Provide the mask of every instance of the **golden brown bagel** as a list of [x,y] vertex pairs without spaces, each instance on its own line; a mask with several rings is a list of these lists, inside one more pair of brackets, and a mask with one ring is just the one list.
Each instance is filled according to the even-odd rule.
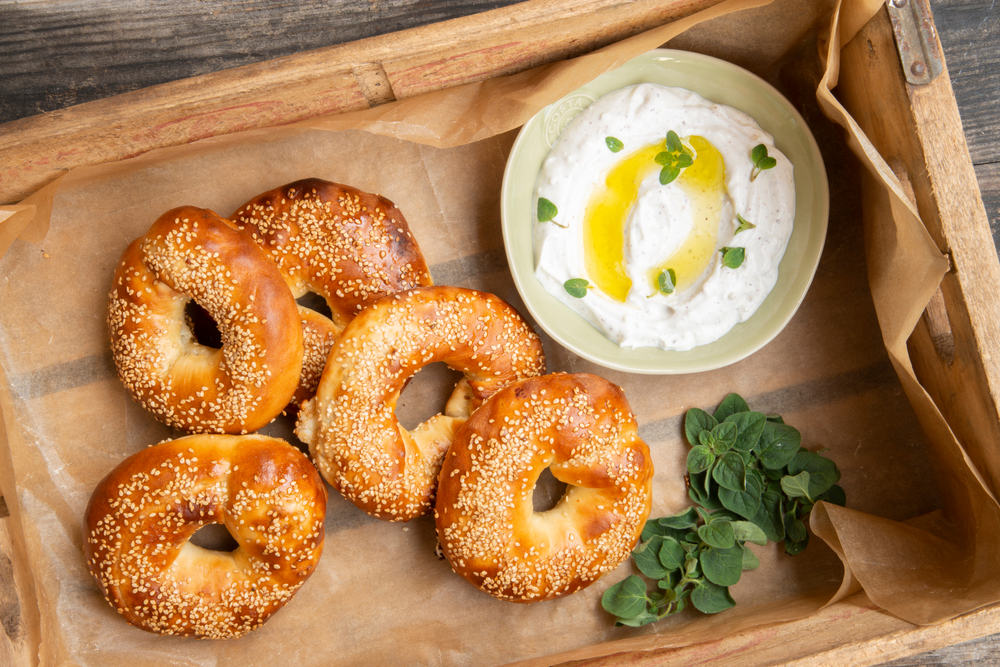
[[[218,638],[238,637],[260,626],[289,600],[314,570],[322,552],[327,495],[325,486],[306,455],[283,441],[261,436],[197,435],[164,442],[142,450],[122,462],[94,489],[85,518],[84,552],[89,567],[107,600],[129,623],[158,634]],[[199,527],[211,523],[224,524],[240,546],[230,553],[202,549],[188,541]]]
[[[257,430],[277,416],[288,403],[298,383],[302,361],[302,332],[296,303],[282,276],[264,251],[235,226],[206,209],[183,207],[167,212],[125,250],[115,272],[108,313],[112,350],[119,377],[134,398],[163,422],[187,432],[245,433]],[[192,298],[215,320],[222,337],[221,350],[198,344],[186,321],[185,307]]]
[[[586,587],[628,558],[650,511],[653,469],[648,448],[638,435],[636,422],[621,388],[590,374],[557,374],[523,380],[507,386],[478,408],[458,432],[442,466],[435,507],[436,530],[443,552],[455,571],[483,591],[503,600],[530,602],[564,596]],[[568,487],[563,497],[553,509],[539,513],[533,511],[533,488],[545,467]]]
[[296,403],[314,394],[334,340],[343,328],[360,310],[388,294],[414,287],[433,284],[426,263],[402,213],[390,200],[348,186],[313,178],[294,182],[261,194],[240,207],[231,218],[272,256],[297,299],[310,291],[323,297],[331,310],[332,321],[319,313],[300,306],[305,342],[305,351],[300,388],[296,395]]
[[[462,288],[435,286],[414,289],[388,296],[361,312],[345,329],[331,353],[315,398],[302,405],[295,433],[310,446],[310,451],[324,477],[353,503],[375,517],[392,521],[406,521],[426,513],[431,507],[440,462],[456,431],[476,406],[511,381],[544,373],[544,360],[539,338],[515,310],[496,296]],[[398,423],[393,409],[405,382],[422,367],[438,360],[465,374],[444,412],[408,432]]]

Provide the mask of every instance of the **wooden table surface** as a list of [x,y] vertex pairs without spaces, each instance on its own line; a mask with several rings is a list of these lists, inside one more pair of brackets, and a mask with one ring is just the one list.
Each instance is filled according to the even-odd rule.
[[[108,0],[0,0],[0,133],[5,132],[2,123],[162,83],[514,4],[508,0],[337,0],[333,2],[277,0],[203,0],[184,2],[165,0],[137,0],[126,5]],[[995,243],[1000,241],[1000,29],[1000,8],[995,0],[930,0]],[[912,665],[1000,666],[1000,630],[995,635],[888,663],[896,667]]]

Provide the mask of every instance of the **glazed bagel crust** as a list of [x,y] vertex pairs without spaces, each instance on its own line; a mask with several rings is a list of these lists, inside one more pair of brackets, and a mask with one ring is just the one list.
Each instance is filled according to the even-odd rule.
[[[414,289],[388,296],[362,312],[347,326],[332,351],[315,398],[303,405],[295,432],[307,444],[323,476],[348,499],[373,516],[390,521],[406,521],[429,512],[441,459],[457,429],[477,405],[512,381],[544,373],[544,359],[539,338],[514,309],[495,295],[462,288],[435,286]],[[406,381],[422,367],[437,360],[464,374],[445,412],[408,432],[398,423],[393,408]]]
[[[270,422],[288,403],[299,381],[303,350],[301,326],[294,298],[272,261],[245,233],[207,209],[183,207],[167,212],[125,250],[115,272],[108,316],[112,350],[119,377],[134,398],[164,423],[188,432],[243,433],[254,431]],[[186,322],[185,307],[191,298],[207,311],[216,322],[222,338],[221,350],[198,344]]]
[[331,311],[332,321],[305,308],[301,308],[306,339],[306,350],[299,398],[306,398],[314,393],[333,342],[344,326],[361,310],[386,295],[414,287],[433,284],[425,260],[400,210],[389,199],[340,184],[313,178],[294,182],[261,194],[240,207],[231,217],[236,224],[249,233],[274,259],[297,299],[310,291],[324,297]]
[[[627,559],[639,536],[651,507],[652,464],[648,448],[638,435],[636,422],[621,388],[590,374],[557,374],[519,381],[501,390],[480,407],[458,432],[441,469],[435,508],[436,529],[441,546],[453,569],[476,587],[498,598],[516,602],[530,602],[565,596],[586,587]],[[533,488],[546,466],[555,478],[567,484],[567,491],[553,509],[539,513],[533,511]]]
[[[326,487],[306,456],[284,441],[258,436],[197,435],[161,443],[145,449],[123,461],[95,489],[86,512],[84,550],[89,567],[107,600],[129,623],[158,634],[218,638],[238,637],[256,628],[282,607],[313,572],[323,550]],[[199,527],[213,522],[224,524],[240,545],[233,553],[206,550],[187,541]]]

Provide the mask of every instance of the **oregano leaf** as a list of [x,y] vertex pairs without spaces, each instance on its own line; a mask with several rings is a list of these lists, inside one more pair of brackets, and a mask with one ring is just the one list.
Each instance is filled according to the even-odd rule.
[[732,269],[736,269],[740,267],[745,260],[745,248],[737,247],[725,247],[721,249],[723,256],[722,264],[725,266]]
[[624,147],[623,142],[616,138],[617,137],[609,136],[605,138],[606,146],[614,153],[620,152]]
[[749,571],[757,569],[760,565],[760,561],[754,552],[747,548],[744,547],[742,567],[743,571]]
[[750,229],[753,229],[757,226],[741,216],[742,215],[737,214],[737,217],[739,224],[737,228],[734,233],[734,236],[739,233]]
[[708,430],[711,431],[719,422],[711,415],[699,408],[692,408],[687,411],[684,424],[686,437],[689,443],[693,446],[700,444],[699,435],[702,431]]
[[733,444],[733,448],[741,452],[750,452],[757,444],[767,419],[763,413],[748,410],[739,412],[726,417],[726,421],[734,424],[737,429],[737,437]]
[[746,412],[750,410],[749,406],[741,396],[735,393],[730,393],[722,401],[713,414],[713,416],[717,421],[722,422],[739,413]]
[[683,145],[679,137],[675,131],[669,130],[666,136],[666,147],[669,152],[675,153],[683,151]]
[[717,521],[712,523],[700,526],[698,529],[698,534],[702,541],[712,547],[719,549],[726,549],[735,545],[735,533],[731,521]]
[[572,278],[564,282],[564,288],[569,295],[578,298],[582,298],[587,295],[587,290],[591,288],[588,280],[581,278]]
[[686,558],[686,554],[680,543],[671,539],[664,539],[658,553],[660,562],[667,571],[677,570],[683,567],[683,564]]
[[774,470],[784,468],[794,457],[798,453],[801,443],[801,435],[797,429],[786,424],[769,421],[765,423],[758,445],[760,461],[764,467]]
[[746,468],[743,460],[737,452],[727,452],[718,458],[718,464],[713,468],[712,475],[713,479],[721,487],[735,491],[741,491],[746,489]]
[[664,567],[659,558],[659,552],[665,540],[663,536],[655,535],[648,540],[642,543],[631,553],[635,564],[642,574],[654,580],[660,579],[668,575],[668,571]]
[[706,471],[714,463],[716,458],[708,446],[703,445],[699,445],[688,451],[687,464],[688,473],[700,473]]
[[658,291],[666,295],[672,294],[675,290],[676,286],[676,274],[673,268],[669,268],[659,273],[657,279]]
[[768,539],[762,528],[749,521],[733,521],[732,524],[737,541],[742,542],[751,542],[760,546],[766,546]]
[[674,181],[680,174],[680,169],[675,166],[664,166],[661,171],[659,177],[659,181],[662,185],[666,185]]
[[660,526],[678,529],[683,529],[695,527],[697,525],[698,515],[695,508],[691,507],[680,513],[673,515],[659,518],[657,522]]
[[634,619],[647,610],[647,599],[646,586],[642,578],[637,575],[630,576],[607,589],[602,596],[602,607],[607,611],[620,619]]
[[698,584],[691,593],[691,601],[695,608],[706,614],[711,614],[718,613],[727,609],[734,607],[736,603],[731,596],[727,587],[719,586],[709,581],[703,581]]
[[737,584],[742,576],[743,546],[735,545],[728,548],[713,548],[704,550],[699,558],[702,571],[708,580],[720,586],[729,586]]
[[810,473],[804,470],[796,475],[786,475],[780,480],[781,487],[786,496],[793,498],[805,498],[811,500],[809,493]]
[[555,216],[558,215],[558,207],[550,200],[540,196],[537,203],[537,217],[539,222],[543,222],[554,221]]

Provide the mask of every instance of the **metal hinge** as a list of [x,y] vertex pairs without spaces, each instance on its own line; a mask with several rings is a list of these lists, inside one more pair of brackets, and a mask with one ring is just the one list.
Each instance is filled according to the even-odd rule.
[[928,0],[887,0],[887,7],[903,69],[908,82],[916,85],[929,83],[943,71],[943,57],[939,41],[937,37]]

